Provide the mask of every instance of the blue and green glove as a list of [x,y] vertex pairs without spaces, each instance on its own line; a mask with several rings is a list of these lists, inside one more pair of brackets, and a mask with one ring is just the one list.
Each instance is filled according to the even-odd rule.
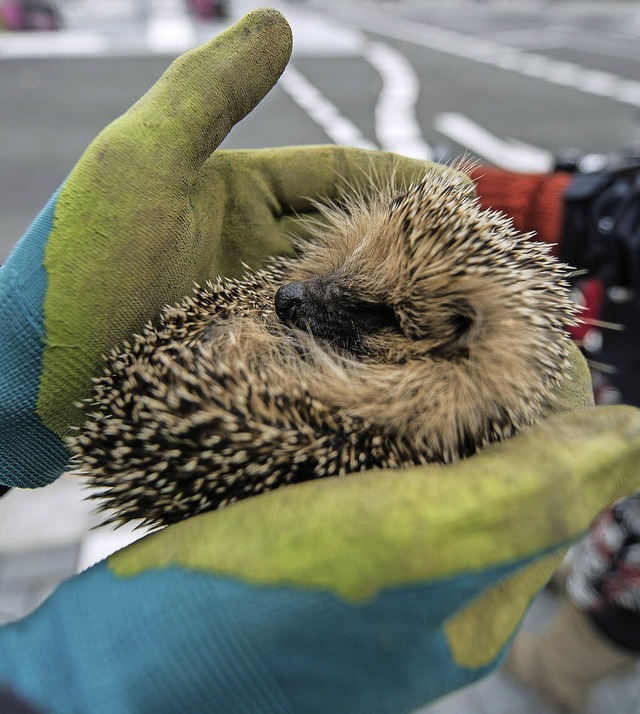
[[[484,675],[495,666],[528,604],[550,574],[565,548],[610,500],[640,488],[640,411],[629,408],[590,409],[590,386],[584,363],[576,353],[556,406],[558,413],[537,427],[460,464],[371,473],[290,486],[175,525],[140,541],[64,584],[32,616],[0,630],[0,680],[48,712],[64,712],[397,712],[408,711]],[[330,147],[211,153],[230,129],[274,84],[290,56],[290,28],[276,11],[253,12],[213,42],[180,58],[143,98],[96,139],[0,271],[0,483],[23,486],[43,485],[56,477],[67,463],[62,437],[82,417],[74,403],[89,394],[91,378],[102,370],[101,355],[133,334],[162,308],[214,273],[238,274],[243,262],[256,266],[270,254],[290,251],[286,233],[295,228],[296,216],[313,210],[312,199],[331,199],[347,181],[355,185],[373,174],[385,181],[396,171],[408,178],[425,173],[425,164],[385,154]]]

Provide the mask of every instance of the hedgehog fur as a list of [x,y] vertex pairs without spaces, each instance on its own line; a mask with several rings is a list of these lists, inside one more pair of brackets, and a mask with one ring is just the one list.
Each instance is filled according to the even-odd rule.
[[431,462],[448,463],[472,454],[485,445],[508,437],[537,421],[568,366],[568,339],[564,327],[574,322],[576,309],[569,295],[568,268],[551,256],[549,246],[516,231],[508,217],[481,209],[466,180],[452,169],[429,174],[405,190],[357,192],[340,204],[320,207],[322,218],[311,225],[312,241],[298,241],[296,257],[274,259],[264,270],[248,270],[242,280],[219,277],[176,305],[166,308],[158,321],[110,356],[103,376],[96,380],[84,426],[69,439],[73,473],[84,475],[113,523],[140,519],[154,528],[291,483],[374,468],[395,468]]

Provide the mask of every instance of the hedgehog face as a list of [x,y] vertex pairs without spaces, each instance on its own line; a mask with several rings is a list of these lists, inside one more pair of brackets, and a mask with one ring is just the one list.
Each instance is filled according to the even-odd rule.
[[285,324],[309,332],[317,339],[365,358],[388,362],[403,362],[409,359],[427,356],[451,359],[467,356],[472,338],[477,333],[478,315],[469,303],[462,299],[442,304],[416,316],[409,305],[394,305],[366,300],[343,286],[331,276],[324,275],[309,280],[286,283],[277,290],[274,302],[277,316]]
[[[467,356],[472,343],[480,335],[481,309],[468,297],[475,292],[465,286],[465,260],[473,255],[469,242],[457,254],[459,265],[451,265],[451,231],[443,231],[443,225],[455,227],[456,212],[460,213],[460,205],[473,200],[466,185],[450,184],[440,191],[423,181],[397,197],[380,196],[368,204],[365,212],[356,209],[326,214],[332,227],[314,247],[304,245],[290,282],[281,286],[275,296],[275,312],[283,323],[309,332],[319,339],[368,359],[388,363],[403,363],[408,360],[434,357],[455,359]],[[454,196],[446,195],[453,188]]]

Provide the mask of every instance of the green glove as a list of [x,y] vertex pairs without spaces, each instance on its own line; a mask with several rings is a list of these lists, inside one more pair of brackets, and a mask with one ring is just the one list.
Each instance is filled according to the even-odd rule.
[[284,18],[274,10],[257,10],[209,43],[180,57],[142,99],[98,136],[0,270],[0,354],[4,355],[0,378],[0,485],[41,486],[59,476],[69,457],[62,441],[70,426],[82,423],[77,402],[90,395],[91,378],[103,371],[102,355],[136,333],[166,305],[191,292],[192,285],[218,273],[239,274],[243,260],[255,268],[270,254],[290,251],[287,234],[298,215],[314,210],[310,200],[335,198],[344,185],[363,183],[372,173],[383,183],[395,172],[412,177],[424,175],[425,163],[380,153],[329,146],[211,154],[235,123],[251,110],[274,84],[287,63],[291,48],[290,30]]

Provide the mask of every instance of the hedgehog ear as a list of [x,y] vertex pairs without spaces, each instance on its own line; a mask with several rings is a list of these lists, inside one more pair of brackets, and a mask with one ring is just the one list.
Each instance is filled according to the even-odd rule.
[[460,300],[451,305],[452,310],[449,319],[452,330],[452,339],[448,346],[448,350],[452,356],[464,357],[468,357],[469,350],[479,334],[482,320],[479,311],[465,300]]
[[480,330],[480,314],[470,303],[465,300],[461,300],[455,303],[453,314],[451,316],[451,322],[454,329],[454,336],[453,343],[458,349],[462,355],[469,352],[470,347],[476,339]]

